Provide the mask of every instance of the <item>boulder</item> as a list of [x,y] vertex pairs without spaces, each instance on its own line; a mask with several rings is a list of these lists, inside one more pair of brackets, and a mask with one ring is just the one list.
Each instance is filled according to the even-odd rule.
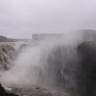
[[5,89],[3,88],[1,84],[0,85],[0,96],[19,96],[15,94],[14,94],[10,92],[11,93],[7,93]]

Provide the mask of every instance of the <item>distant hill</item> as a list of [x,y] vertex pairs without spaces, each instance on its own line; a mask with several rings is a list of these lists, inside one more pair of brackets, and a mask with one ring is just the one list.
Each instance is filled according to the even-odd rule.
[[5,36],[0,35],[0,42],[14,42],[23,41],[27,41],[29,39],[14,39],[8,38]]

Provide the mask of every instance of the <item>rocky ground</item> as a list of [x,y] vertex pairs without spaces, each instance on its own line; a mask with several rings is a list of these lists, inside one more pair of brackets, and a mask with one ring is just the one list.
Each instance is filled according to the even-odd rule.
[[49,88],[35,87],[31,87],[33,88],[15,88],[14,87],[13,92],[19,96],[72,96],[70,95],[69,94],[65,92],[61,92],[61,90],[56,90]]

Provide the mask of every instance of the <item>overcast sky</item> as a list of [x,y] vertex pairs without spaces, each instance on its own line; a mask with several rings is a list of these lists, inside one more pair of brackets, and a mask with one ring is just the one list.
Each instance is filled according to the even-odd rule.
[[96,29],[96,0],[0,0],[0,34],[5,35],[8,37],[17,38],[31,38],[31,34],[34,33],[49,33],[47,32],[53,33],[66,32],[71,30],[84,29]]

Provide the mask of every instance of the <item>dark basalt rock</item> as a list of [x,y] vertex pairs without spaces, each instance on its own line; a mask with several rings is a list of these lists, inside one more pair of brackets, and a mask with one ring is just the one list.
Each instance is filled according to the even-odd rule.
[[80,55],[81,61],[80,65],[81,67],[79,71],[80,71],[80,75],[78,76],[79,78],[77,80],[78,88],[78,92],[80,95],[81,96],[95,96],[96,94],[96,43],[94,42],[83,42],[85,43],[81,43],[78,47],[77,49]]
[[0,85],[0,96],[19,96],[15,94],[14,94],[10,92],[11,93],[7,93],[5,89],[3,88],[1,84]]

